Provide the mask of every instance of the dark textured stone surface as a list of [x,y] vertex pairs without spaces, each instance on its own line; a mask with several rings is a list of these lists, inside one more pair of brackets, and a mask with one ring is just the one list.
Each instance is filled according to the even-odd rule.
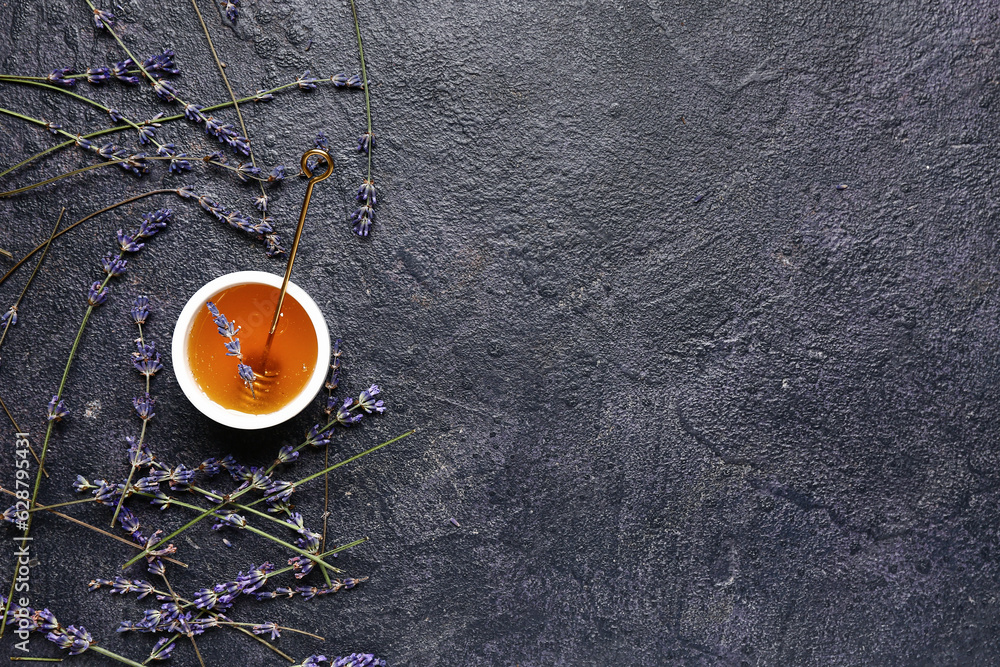
[[[473,3],[396,1],[360,6],[369,59],[382,205],[373,237],[359,243],[346,221],[363,164],[351,148],[363,125],[362,96],[326,88],[246,110],[263,161],[292,163],[321,128],[332,138],[339,171],[317,193],[295,278],[324,308],[333,332],[347,341],[346,387],[382,382],[392,409],[383,418],[336,439],[331,456],[351,454],[414,426],[419,434],[332,475],[333,539],[373,538],[339,563],[370,582],[328,599],[239,606],[239,618],[278,621],[326,635],[325,645],[287,634],[279,645],[294,656],[369,649],[396,665],[734,665],[995,664],[1000,658],[998,611],[998,210],[995,187],[998,94],[997,8],[992,2],[691,3],[651,2]],[[39,444],[45,402],[57,384],[82,308],[82,295],[115,231],[155,204],[176,206],[178,222],[137,258],[87,332],[66,392],[74,415],[54,439],[43,502],[66,500],[73,475],[120,477],[125,471],[123,438],[138,428],[127,403],[140,386],[126,359],[133,333],[125,317],[130,296],[146,291],[158,307],[148,331],[165,348],[182,303],[205,280],[234,269],[283,270],[254,243],[214,222],[190,203],[162,197],[95,219],[56,243],[3,350],[0,392]],[[237,91],[286,81],[306,66],[321,74],[357,70],[349,8],[342,4],[255,0],[233,30],[206,13]],[[86,580],[114,572],[127,548],[51,517],[39,517],[31,598],[90,628],[106,647],[145,656],[149,637],[113,635],[118,618],[137,617],[140,603],[86,592]],[[0,0],[0,70],[28,74],[119,59],[111,39],[93,34],[83,2]],[[163,460],[193,462],[210,452],[238,451],[266,462],[280,441],[294,442],[311,422],[309,414],[256,439],[211,426],[186,403],[167,365],[154,384],[159,410],[150,441]],[[137,183],[106,169],[0,203],[0,246],[19,256],[43,239],[63,204],[70,221],[162,178]],[[125,1],[125,40],[143,53],[173,45],[184,70],[180,91],[199,101],[226,97],[187,2],[151,5]],[[237,535],[230,551],[215,533],[198,528],[176,544],[192,569],[172,575],[179,591],[226,578],[276,552],[250,535]],[[52,95],[3,86],[3,106],[82,128],[100,127],[107,119]],[[200,643],[209,665],[261,665],[281,662],[247,638],[219,631]],[[5,166],[52,143],[51,137],[8,118],[0,119]],[[247,210],[254,190],[200,171],[182,181]],[[92,161],[68,152],[2,182],[21,184]],[[282,185],[273,216],[286,234],[294,221],[304,185]],[[112,86],[94,93],[138,114],[157,108],[141,91]],[[161,131],[198,154],[213,145],[188,124]],[[311,523],[319,522],[323,490],[314,486],[299,501]],[[28,273],[0,287],[4,305],[15,297]],[[108,512],[79,507],[74,515],[103,526]],[[11,483],[10,441],[3,448],[3,485]],[[169,528],[185,519],[177,512],[148,519]],[[296,470],[318,470],[321,458],[312,452]],[[181,646],[175,664],[193,665],[190,647]]]

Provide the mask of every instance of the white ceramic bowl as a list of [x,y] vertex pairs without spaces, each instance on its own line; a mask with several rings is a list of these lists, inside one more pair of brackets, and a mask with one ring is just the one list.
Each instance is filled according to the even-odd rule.
[[295,299],[304,309],[315,329],[317,340],[317,357],[313,373],[303,390],[284,407],[272,413],[260,414],[250,414],[226,408],[215,402],[205,394],[196,381],[189,365],[188,340],[194,317],[214,295],[223,290],[238,285],[252,283],[270,285],[280,289],[283,277],[259,271],[240,271],[224,275],[211,281],[195,292],[183,308],[174,329],[172,343],[172,357],[174,373],[183,392],[197,409],[215,422],[234,428],[250,430],[267,428],[284,422],[301,412],[315,397],[324,386],[331,353],[329,331],[320,309],[311,297],[293,282],[289,282],[287,294]]

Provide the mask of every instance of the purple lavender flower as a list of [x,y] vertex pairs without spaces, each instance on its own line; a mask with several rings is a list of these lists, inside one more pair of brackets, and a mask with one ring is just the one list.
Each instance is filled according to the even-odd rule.
[[72,486],[78,493],[95,488],[97,488],[81,475],[77,475],[76,479]]
[[247,182],[251,179],[258,179],[261,172],[260,168],[246,163],[240,163],[236,169],[236,174],[241,182]]
[[100,306],[106,301],[108,293],[108,288],[99,281],[95,281],[88,289],[88,302],[89,306],[94,307]]
[[66,78],[67,75],[73,74],[73,68],[58,68],[51,71],[47,78],[50,83],[68,88],[74,87],[76,83],[75,79]]
[[383,400],[374,400],[374,397],[380,393],[380,389],[376,384],[372,384],[368,389],[361,392],[358,399],[358,404],[365,412],[371,414],[374,410],[382,414],[385,410]]
[[160,361],[160,356],[158,353],[149,358],[133,359],[133,365],[139,373],[147,377],[151,377],[163,367]]
[[295,451],[293,446],[289,445],[280,447],[277,459],[280,463],[289,463],[299,459],[299,452]]
[[176,645],[174,642],[172,637],[163,637],[155,644],[150,654],[150,658],[149,659],[157,661],[169,659]]
[[360,75],[352,75],[348,80],[346,85],[350,88],[362,89],[364,88],[364,84],[361,79]]
[[137,236],[130,236],[119,229],[117,232],[117,239],[122,252],[138,252],[144,247],[144,243],[137,242]]
[[235,25],[238,15],[238,8],[240,4],[240,0],[223,0],[222,4],[225,10],[227,18]]
[[[118,122],[124,119],[123,115],[119,111],[114,108],[108,108],[107,112],[114,122]],[[140,138],[140,142],[144,143],[141,137]]]
[[168,102],[172,102],[176,100],[176,89],[170,81],[160,79],[152,84],[154,92],[162,100]]
[[377,204],[376,195],[376,191],[373,180],[366,178],[363,181],[356,194],[356,199],[358,203],[363,203],[369,206],[373,207]]
[[368,235],[371,226],[374,221],[375,213],[371,205],[365,204],[354,211],[352,217],[354,233],[363,237]]
[[149,315],[149,299],[145,296],[139,296],[134,301],[130,312],[135,323],[139,325],[144,324]]
[[152,56],[143,62],[143,68],[153,76],[163,76],[159,73],[176,75],[180,73],[173,60],[175,53],[172,49],[165,49],[160,53]]
[[138,76],[128,73],[135,65],[134,61],[129,57],[123,61],[117,62],[112,64],[111,71],[113,77],[122,82],[132,84],[137,84],[142,81]]
[[317,87],[318,79],[312,78],[310,70],[306,70],[301,76],[296,77],[296,81],[300,89],[307,90],[312,90]]
[[372,654],[353,653],[348,656],[334,658],[329,667],[385,667],[385,661],[377,658]]
[[267,180],[270,182],[280,181],[284,179],[286,175],[286,168],[282,165],[276,165],[272,171]]
[[270,639],[277,639],[280,635],[279,628],[277,624],[273,622],[268,622],[266,623],[253,625],[251,629],[254,634],[266,634],[270,633]]
[[358,141],[357,152],[368,154],[374,145],[374,134],[370,132],[366,132],[360,136]]
[[88,83],[96,85],[102,83],[110,78],[111,74],[109,68],[105,67],[93,67],[86,70],[87,79]]
[[112,277],[118,277],[125,273],[127,265],[127,260],[119,256],[115,256],[112,252],[108,252],[102,260],[101,265],[106,274]]
[[254,204],[257,209],[262,212],[266,212],[269,200],[266,194],[260,194],[262,195],[255,197]]
[[60,124],[53,122],[46,122],[45,126],[48,131],[57,136],[62,128]]
[[147,392],[144,396],[133,398],[133,405],[139,417],[144,421],[149,421],[156,415],[153,411],[155,401]]
[[94,15],[94,24],[96,29],[102,29],[115,25],[115,16],[109,11],[95,8],[93,11]]
[[17,306],[11,306],[0,318],[0,325],[4,328],[16,325],[18,320],[17,313]]
[[346,87],[350,78],[344,73],[339,73],[330,77],[331,83],[336,87]]
[[281,244],[279,235],[272,233],[265,235],[266,249],[266,253],[268,257],[283,255],[287,252]]
[[327,657],[321,654],[314,654],[305,659],[300,665],[292,666],[295,667],[320,667],[322,663],[327,661]]
[[136,239],[146,239],[150,238],[163,229],[167,228],[167,224],[172,220],[173,209],[159,209],[155,211],[146,213],[142,215],[142,221],[135,236]]
[[267,92],[263,90],[257,90],[253,99],[254,103],[260,102],[264,102],[273,100],[273,94]]

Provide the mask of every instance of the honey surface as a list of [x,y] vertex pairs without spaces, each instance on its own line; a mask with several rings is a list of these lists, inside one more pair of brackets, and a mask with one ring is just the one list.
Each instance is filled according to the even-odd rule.
[[219,334],[207,307],[203,306],[195,317],[189,334],[188,349],[189,362],[195,379],[207,396],[223,407],[251,414],[271,413],[285,406],[305,387],[315,368],[318,346],[315,330],[305,310],[289,293],[283,301],[282,311],[265,365],[263,354],[279,292],[279,288],[258,284],[242,284],[225,289],[210,298],[227,319],[235,322],[240,329],[236,336],[240,341],[245,363],[250,365],[258,377],[254,384],[254,396],[237,374],[238,359],[227,355],[224,345],[229,339]]

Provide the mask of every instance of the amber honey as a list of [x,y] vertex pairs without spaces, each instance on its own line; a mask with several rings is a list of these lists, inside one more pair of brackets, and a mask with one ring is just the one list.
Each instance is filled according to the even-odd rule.
[[240,339],[244,362],[252,367],[256,375],[253,394],[237,374],[237,359],[226,355],[224,344],[229,340],[220,335],[207,307],[203,306],[194,317],[188,340],[188,359],[191,370],[198,385],[212,401],[226,408],[251,414],[265,414],[275,412],[289,403],[305,388],[315,368],[318,351],[318,342],[314,327],[306,311],[290,294],[286,294],[278,324],[265,363],[264,352],[279,293],[278,287],[255,283],[247,283],[227,288],[210,297],[224,316],[241,328],[236,337]]

